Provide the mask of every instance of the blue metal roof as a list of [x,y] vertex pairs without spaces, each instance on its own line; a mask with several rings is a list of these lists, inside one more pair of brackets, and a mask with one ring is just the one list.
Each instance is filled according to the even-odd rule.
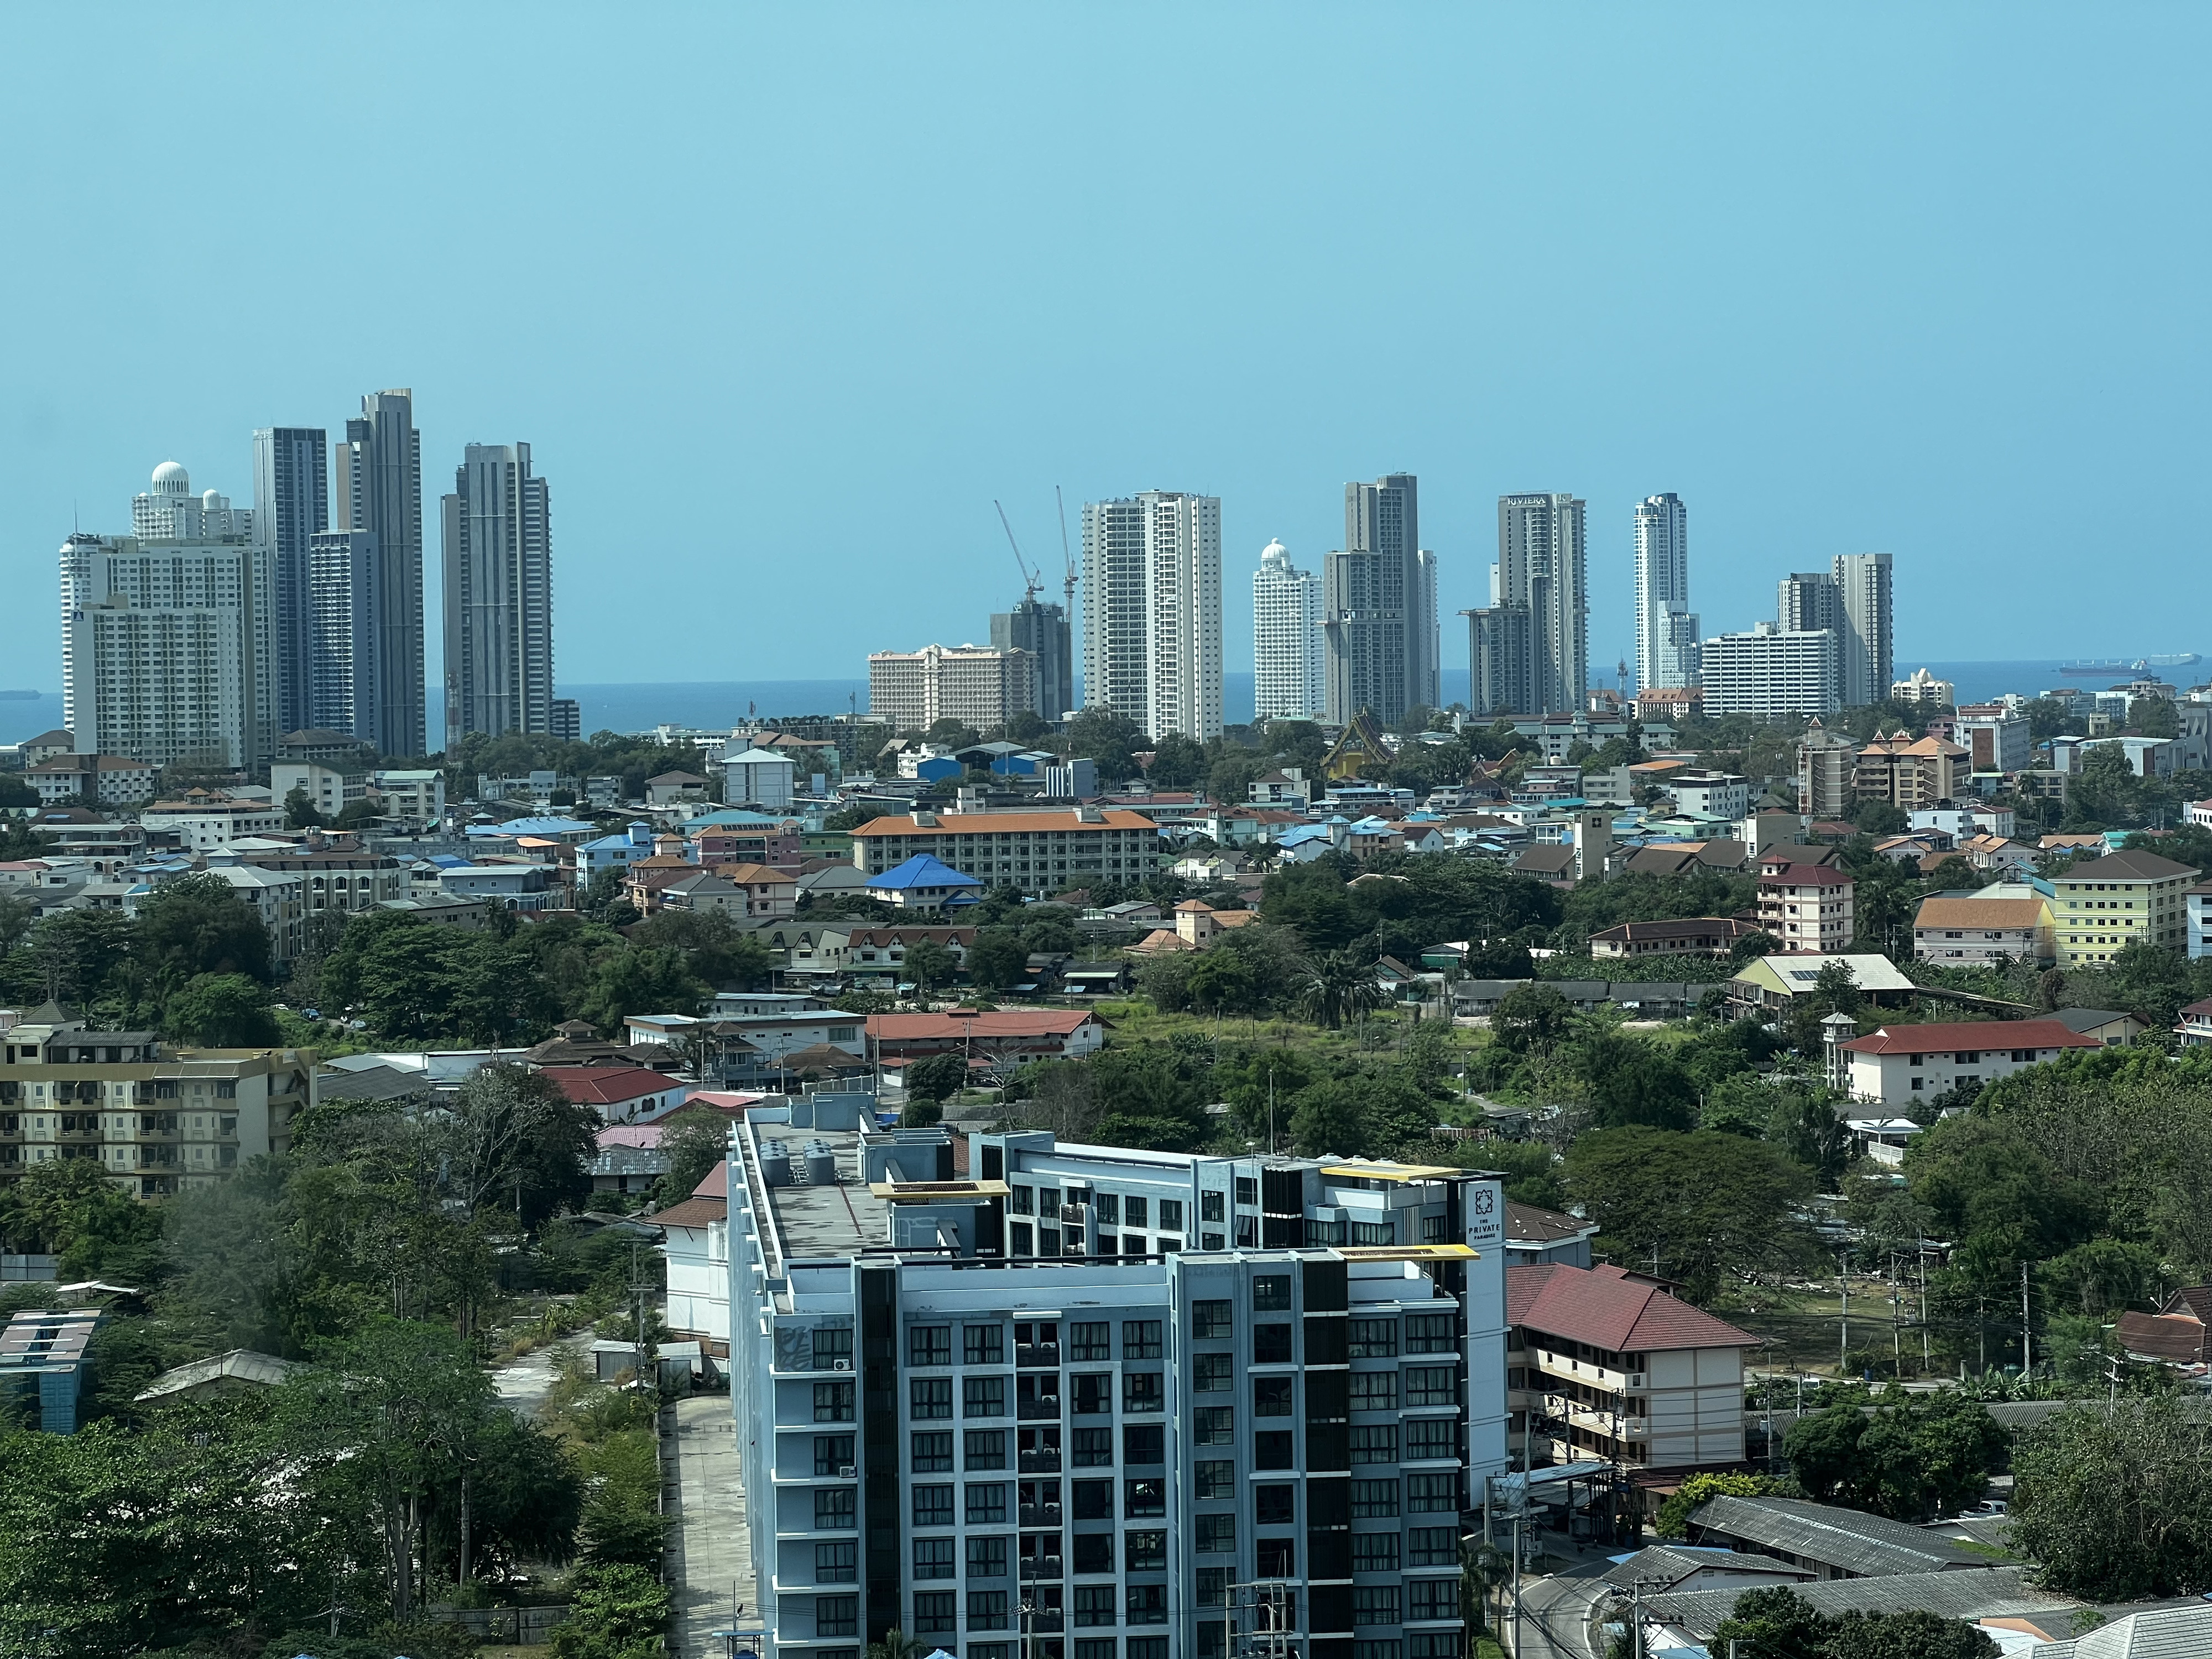
[[981,888],[984,884],[927,854],[912,857],[897,866],[869,878],[866,885],[869,890],[900,890],[920,888],[961,887]]
[[588,831],[595,827],[591,822],[556,817],[516,817],[494,824],[470,824],[465,832],[472,836],[554,836]]

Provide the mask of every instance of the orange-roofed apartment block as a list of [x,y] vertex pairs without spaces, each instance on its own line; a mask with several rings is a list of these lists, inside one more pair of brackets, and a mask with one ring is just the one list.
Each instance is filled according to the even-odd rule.
[[1136,884],[1156,873],[1162,844],[1155,821],[1135,811],[1107,807],[1081,806],[1060,811],[940,814],[926,810],[864,823],[853,831],[854,865],[872,877],[921,854],[937,858],[991,887],[1010,886],[1024,892],[1047,896],[1093,883]]
[[1833,1043],[1830,1052],[1830,1084],[1854,1099],[1900,1108],[1961,1085],[1978,1085],[2051,1060],[2069,1050],[2103,1047],[2098,1037],[2076,1033],[2060,1021],[2045,1019],[1887,1025],[1868,1036]]

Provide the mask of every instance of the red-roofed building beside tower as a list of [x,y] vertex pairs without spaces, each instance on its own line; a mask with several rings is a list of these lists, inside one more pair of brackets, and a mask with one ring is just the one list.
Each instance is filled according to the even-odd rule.
[[665,1115],[684,1103],[695,1085],[642,1066],[547,1066],[541,1072],[572,1103],[590,1105],[606,1123],[648,1121]]
[[1510,1435],[1516,1452],[1526,1435],[1532,1450],[1559,1464],[1597,1458],[1626,1468],[1712,1468],[1735,1465],[1743,1460],[1743,1356],[1759,1340],[1684,1302],[1655,1283],[1610,1265],[1590,1269],[1555,1263],[1522,1266],[1507,1265]]
[[1852,1099],[1902,1108],[1960,1085],[1979,1085],[2033,1065],[2051,1061],[2068,1050],[2102,1047],[2100,1038],[2076,1032],[2057,1019],[1986,1021],[1889,1025],[1867,1036],[1837,1042],[1831,1054],[1831,1075]]
[[662,1250],[667,1268],[664,1316],[672,1340],[698,1340],[709,1355],[728,1355],[730,1328],[728,1291],[727,1207],[729,1169],[726,1160],[718,1164],[695,1188],[690,1198],[640,1218],[663,1228]]
[[1761,860],[1758,891],[1759,927],[1780,941],[1784,951],[1843,951],[1854,937],[1854,881],[1842,869],[1785,861],[1770,854]]

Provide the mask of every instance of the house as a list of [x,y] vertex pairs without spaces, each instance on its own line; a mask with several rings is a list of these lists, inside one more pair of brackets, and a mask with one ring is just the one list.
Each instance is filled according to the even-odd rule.
[[149,836],[164,833],[176,836],[176,844],[187,852],[205,852],[244,837],[279,833],[285,828],[282,807],[252,796],[194,789],[176,799],[149,803],[140,811],[140,823]]
[[740,920],[749,915],[750,902],[748,891],[714,872],[696,871],[648,895],[653,901],[650,908],[700,914],[717,914]]
[[962,1052],[975,1057],[1036,1056],[1073,1057],[1094,1052],[1103,1046],[1104,1027],[1097,1014],[1087,1011],[1038,1008],[986,1012],[957,1011],[933,1013],[871,1015],[866,1020],[870,1056],[889,1065],[945,1052]]
[[2037,866],[2038,854],[2024,844],[1996,834],[1984,832],[1966,836],[1958,843],[1957,851],[1977,870],[2002,872],[2019,878],[2032,874]]
[[497,899],[520,911],[531,912],[551,908],[553,896],[548,887],[546,867],[532,863],[463,865],[442,869],[438,880],[445,896],[471,900]]
[[572,1103],[591,1106],[606,1124],[653,1121],[681,1106],[696,1085],[641,1066],[592,1065],[576,1066],[544,1066],[540,1073]]
[[1759,930],[1751,924],[1735,918],[1692,918],[1619,924],[1591,934],[1589,944],[1594,959],[1620,959],[1673,954],[1726,957],[1740,940],[1754,936]]
[[1387,770],[1395,762],[1395,751],[1366,709],[1362,708],[1354,715],[1321,762],[1322,775],[1331,782],[1340,782]]
[[2204,899],[2190,892],[2202,872],[2145,851],[2123,850],[2075,865],[2053,878],[2053,909],[2059,968],[2107,963],[2130,943],[2180,951],[2209,930],[2200,925]]
[[666,1286],[662,1314],[673,1339],[700,1342],[709,1354],[727,1356],[730,1339],[727,1233],[728,1164],[718,1163],[684,1200],[646,1218],[662,1230],[661,1251],[666,1264]]
[[[13,1412],[23,1412],[25,1425],[50,1434],[72,1435],[77,1425],[78,1404],[89,1377],[89,1343],[108,1316],[100,1307],[72,1310],[27,1310],[15,1313],[0,1331],[0,1396]],[[30,1396],[27,1406],[18,1401],[21,1395]]]
[[1743,870],[1747,851],[1744,842],[1729,837],[1708,841],[1676,842],[1642,847],[1628,857],[1622,869],[1627,873],[1679,877],[1710,873],[1739,873]]
[[[743,909],[732,909],[730,914],[752,918],[777,918],[792,916],[796,908],[799,878],[783,870],[752,862],[717,862],[707,872],[735,890],[743,900]],[[663,890],[661,902],[680,908],[697,908],[692,901],[671,896],[692,878],[682,878]],[[706,890],[694,887],[686,890],[694,894]]]
[[23,776],[45,805],[79,799],[101,805],[133,805],[150,799],[155,792],[156,769],[147,762],[118,756],[70,754],[45,759],[27,768]]
[[1972,893],[1935,895],[1923,900],[1914,921],[1915,958],[1949,965],[1981,965],[2016,962],[2048,963],[2054,958],[2052,918],[2048,900],[2032,888],[2011,890],[2015,896],[1991,896],[1988,890]]
[[902,909],[942,911],[977,902],[984,884],[927,854],[917,854],[895,867],[871,877],[866,890],[870,897]]
[[1506,1205],[1505,1252],[1509,1265],[1525,1266],[1558,1264],[1587,1269],[1592,1266],[1591,1243],[1598,1230],[1595,1224],[1572,1215],[1509,1200]]
[[1970,752],[1961,746],[1932,736],[1914,740],[1900,727],[1889,737],[1877,736],[1857,752],[1855,771],[1856,799],[1890,801],[1909,813],[1948,804],[1957,793],[1960,766]]
[[1863,1511],[1785,1498],[1717,1496],[1699,1505],[1688,1519],[1691,1540],[1769,1557],[1802,1569],[1819,1580],[1985,1569],[1990,1556],[1953,1542],[1929,1529]]
[[948,951],[957,969],[964,969],[967,952],[975,940],[975,928],[948,926],[899,926],[884,927],[855,926],[846,934],[842,969],[860,977],[879,976],[895,981],[902,978],[907,957],[913,949],[927,941]]
[[1668,772],[1662,785],[1674,797],[1678,811],[1698,816],[1738,821],[1744,817],[1750,808],[1751,794],[1748,777],[1738,775],[1685,768]]
[[1527,876],[1561,889],[1574,887],[1577,879],[1577,854],[1574,847],[1562,842],[1533,846],[1519,853],[1510,867],[1514,874]]
[[2092,1036],[2106,1046],[2120,1046],[2130,1042],[2147,1027],[2134,1014],[2118,1011],[2079,1008],[2055,1010],[2043,1018],[2057,1020],[2078,1035]]
[[2116,1333],[2122,1348],[2132,1358],[2186,1368],[2212,1366],[2212,1285],[2179,1288],[2169,1294],[2156,1314],[2124,1310],[2118,1315]]
[[677,769],[646,780],[646,800],[648,806],[661,807],[688,802],[704,802],[708,798],[709,781],[705,777]]
[[[1790,1586],[1810,1580],[1812,1573],[1768,1557],[1720,1547],[1662,1543],[1648,1547],[1608,1566],[1605,1581],[1626,1594],[1680,1593],[1724,1589],[1734,1590]],[[1645,1651],[1656,1655],[1662,1650],[1654,1643]]]
[[576,849],[578,880],[588,884],[594,878],[609,870],[625,874],[632,863],[655,856],[654,838],[648,824],[634,821],[621,833],[584,842]]
[[1853,1098],[1899,1108],[1960,1086],[1972,1087],[2057,1058],[2063,1051],[2103,1047],[2096,1038],[2078,1035],[2054,1019],[1889,1024],[1869,1035],[1835,1043],[1831,1057],[1835,1084]]
[[1758,891],[1759,928],[1792,951],[1835,951],[1846,945],[1854,936],[1853,899],[1856,884],[1847,873],[1832,866],[1789,862],[1791,848],[1776,848],[1761,857]]
[[2212,998],[2185,1006],[2179,1011],[2179,1024],[2175,1029],[2184,1048],[2199,1047],[2212,1043]]
[[795,763],[787,755],[752,745],[738,750],[734,746],[721,757],[725,801],[733,805],[749,806],[772,812],[787,811],[792,806],[794,793]]
[[1194,898],[1182,902],[1174,908],[1174,925],[1176,936],[1193,948],[1204,949],[1224,932],[1257,922],[1260,918],[1256,911],[1241,908],[1216,908]]
[[156,1375],[148,1387],[134,1396],[134,1403],[200,1402],[247,1395],[283,1385],[300,1366],[295,1362],[240,1347],[179,1366]]
[[1509,1439],[1533,1431],[1560,1464],[1598,1459],[1625,1468],[1662,1468],[1735,1463],[1743,1456],[1743,1357],[1759,1340],[1682,1301],[1654,1282],[1612,1266],[1588,1269],[1556,1262],[1525,1265],[1507,1264]]
[[1310,805],[1312,799],[1312,784],[1304,777],[1301,768],[1285,768],[1255,778],[1248,788],[1248,799],[1253,805],[1289,807],[1303,811]]
[[1725,985],[1732,1018],[1756,1015],[1782,1018],[1795,998],[1814,990],[1820,969],[1832,962],[1848,965],[1860,995],[1876,1006],[1906,1006],[1919,988],[1885,957],[1878,954],[1824,954],[1820,952],[1777,951],[1748,962]]
[[437,769],[379,769],[369,773],[370,786],[380,798],[383,813],[419,824],[433,823],[445,816],[445,774]]
[[327,819],[335,819],[348,808],[368,799],[370,781],[368,768],[357,760],[342,763],[309,761],[276,762],[270,768],[270,788],[274,799],[286,804],[295,789],[304,795],[307,805]]
[[24,740],[15,746],[15,752],[26,767],[32,767],[58,757],[74,755],[76,749],[76,740],[73,733],[65,729],[56,728]]

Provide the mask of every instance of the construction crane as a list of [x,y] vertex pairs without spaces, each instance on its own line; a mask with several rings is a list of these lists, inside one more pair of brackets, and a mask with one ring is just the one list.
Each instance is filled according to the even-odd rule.
[[994,504],[999,514],[1018,564],[1025,581],[1024,603],[1033,603],[1042,586],[1042,569],[1033,571],[1021,552],[1001,504],[994,499]]
[[1075,614],[1074,599],[1078,578],[1077,565],[1069,545],[1065,514],[1064,498],[1060,486],[1055,484],[1055,496],[1066,562],[1064,617],[1072,627]]

